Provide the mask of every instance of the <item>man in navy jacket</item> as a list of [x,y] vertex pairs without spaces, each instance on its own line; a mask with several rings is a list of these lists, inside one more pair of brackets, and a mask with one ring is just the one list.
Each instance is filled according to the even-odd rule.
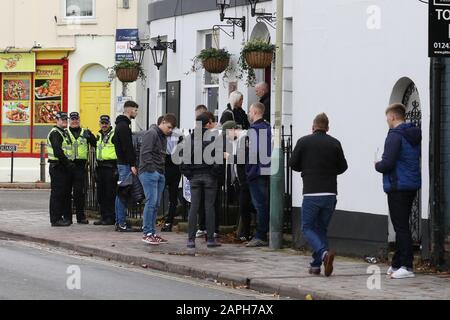
[[387,272],[391,277],[396,279],[414,277],[412,270],[413,266],[413,251],[412,238],[409,223],[410,216],[413,202],[421,185],[421,168],[420,164],[421,146],[421,129],[410,123],[405,123],[406,113],[406,109],[404,105],[397,103],[388,107],[386,111],[387,122],[390,129],[385,142],[384,152],[381,161],[376,163],[375,167],[378,172],[383,173],[383,183],[384,191],[387,193],[390,215],[396,235],[396,243],[397,249],[393,258],[391,266]]
[[245,246],[250,247],[259,247],[268,245],[267,236],[269,229],[269,190],[271,163],[272,136],[270,124],[263,118],[265,110],[265,106],[261,103],[255,103],[251,105],[249,112],[249,118],[251,126],[248,132],[249,139],[248,156],[249,158],[246,164],[246,173],[252,201],[257,213],[256,218],[256,236]]

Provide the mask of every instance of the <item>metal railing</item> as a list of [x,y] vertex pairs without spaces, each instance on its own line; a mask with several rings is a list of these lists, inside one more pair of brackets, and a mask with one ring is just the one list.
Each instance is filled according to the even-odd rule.
[[[284,232],[291,232],[292,224],[292,171],[288,164],[292,154],[292,125],[290,125],[287,130],[282,126],[282,149],[284,153],[285,190],[284,191]],[[231,184],[227,185],[222,184],[219,189],[218,200],[221,205],[218,206],[219,212],[218,216],[221,225],[236,225],[239,221],[238,209],[239,205],[238,189]],[[86,185],[87,189],[86,196],[86,210],[98,211],[96,185],[95,176],[96,178],[95,167],[96,157],[95,148],[90,148],[86,174]],[[178,219],[182,221],[187,221],[190,206],[189,202],[185,200],[182,194],[182,189],[180,189],[178,206],[180,207],[178,211],[180,214]],[[127,209],[127,217],[135,219],[142,219],[144,205],[137,205]],[[135,147],[137,158],[137,163],[139,163],[140,146],[143,132],[133,134],[133,143]],[[164,190],[161,206],[158,215],[162,216],[168,207],[168,198],[167,191]]]

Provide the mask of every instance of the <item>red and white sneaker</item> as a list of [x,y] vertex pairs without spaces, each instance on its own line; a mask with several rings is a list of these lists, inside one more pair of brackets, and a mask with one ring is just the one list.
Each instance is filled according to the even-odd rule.
[[168,240],[167,240],[163,238],[158,235],[153,235],[154,240],[158,242],[160,243],[158,244],[164,244],[168,243]]
[[142,241],[148,244],[153,244],[151,243],[152,235],[150,234],[146,235],[145,234],[142,238]]

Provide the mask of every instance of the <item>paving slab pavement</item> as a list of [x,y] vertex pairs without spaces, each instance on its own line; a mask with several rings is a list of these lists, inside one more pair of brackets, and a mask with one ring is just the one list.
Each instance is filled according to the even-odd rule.
[[310,261],[310,257],[292,249],[274,250],[267,248],[246,248],[244,244],[224,244],[221,248],[207,249],[205,240],[197,239],[197,249],[187,249],[186,244],[187,237],[185,233],[163,233],[164,237],[170,241],[167,245],[151,246],[141,241],[141,233],[119,233],[113,231],[114,226],[74,225],[67,228],[51,228],[48,213],[41,210],[0,210],[0,237],[38,242],[73,250],[81,253],[132,264],[183,275],[223,282],[231,286],[244,286],[257,291],[300,299],[304,299],[309,294],[315,299],[374,299],[378,300],[393,299],[450,299],[450,279],[448,275],[438,275],[416,274],[416,278],[397,280],[389,279],[385,274],[388,265],[381,264],[373,265],[357,260],[339,257],[335,259],[334,274],[329,278],[322,276],[312,276],[307,273],[307,267]]

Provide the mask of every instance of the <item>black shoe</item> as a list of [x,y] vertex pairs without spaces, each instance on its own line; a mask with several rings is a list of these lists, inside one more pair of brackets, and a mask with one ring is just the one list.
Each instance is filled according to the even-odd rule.
[[58,220],[57,222],[53,223],[51,223],[51,226],[54,227],[67,227],[71,225],[70,221]]
[[82,219],[84,220],[78,220],[77,223],[80,224],[89,224],[89,221],[86,219]]
[[115,225],[114,221],[102,220],[98,220],[100,221],[96,221],[92,224],[97,225]]
[[161,228],[161,232],[172,232],[172,224],[170,223],[165,223],[163,227]]
[[116,224],[116,231],[121,232],[141,232],[141,229],[135,228],[130,227],[125,224],[124,225]]

